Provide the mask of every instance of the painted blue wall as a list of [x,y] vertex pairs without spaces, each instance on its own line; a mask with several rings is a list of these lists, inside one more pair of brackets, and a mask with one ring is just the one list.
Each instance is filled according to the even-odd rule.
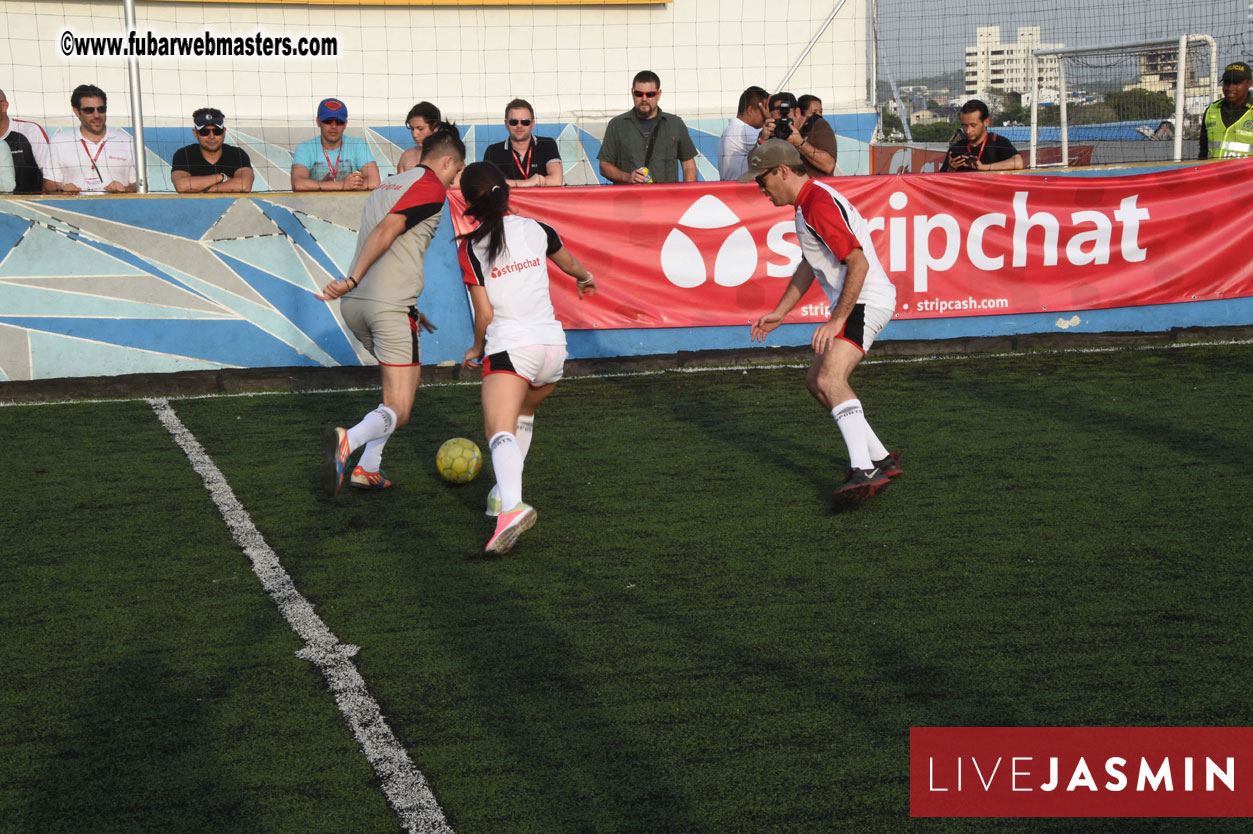
[[[364,195],[258,194],[244,197],[136,196],[59,199],[0,199],[0,381],[241,367],[369,365],[370,361],[338,317],[338,305],[318,301],[313,294],[350,265]],[[1168,330],[1173,327],[1253,324],[1253,298],[1118,309],[893,321],[881,340],[924,340],[1025,334]],[[573,331],[568,334],[572,358],[670,354],[681,351],[799,346],[809,343],[812,324],[781,326],[763,346],[749,342],[747,326],[727,327]],[[459,362],[472,340],[470,310],[457,265],[450,224],[446,215],[426,259],[426,287],[418,305],[440,329],[422,338],[424,363]]]

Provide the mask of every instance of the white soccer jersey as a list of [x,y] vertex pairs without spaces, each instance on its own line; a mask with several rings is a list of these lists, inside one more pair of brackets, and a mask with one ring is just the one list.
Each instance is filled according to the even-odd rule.
[[489,355],[511,348],[532,345],[566,345],[564,331],[555,317],[549,293],[548,257],[562,248],[563,244],[555,230],[545,224],[515,215],[504,217],[505,249],[495,263],[487,258],[487,237],[468,247],[466,239],[459,241],[458,250],[465,283],[484,287],[493,310],[493,318],[486,331],[485,353]]
[[414,305],[424,286],[424,261],[426,253],[441,221],[446,189],[435,173],[425,166],[420,165],[405,172],[389,176],[370,194],[363,208],[356,250],[352,261],[354,268],[372,231],[388,214],[399,214],[405,217],[405,229],[372,264],[362,277],[359,285],[347,294],[354,298],[377,301],[404,309]]
[[870,307],[889,310],[895,310],[896,291],[877,257],[866,222],[854,206],[833,187],[812,178],[801,190],[796,202],[795,224],[803,255],[812,268],[830,304],[835,305],[843,289],[847,268],[844,260],[855,248],[861,248],[869,264],[869,270],[856,302]]
[[84,138],[78,128],[64,129],[53,136],[50,146],[49,170],[44,171],[45,177],[59,183],[77,185],[84,193],[103,192],[108,184],[115,181],[128,186],[137,181],[131,135],[109,127],[102,142],[94,143]]
[[0,140],[6,139],[10,132],[15,131],[25,136],[31,145],[36,164],[43,175],[47,176],[49,161],[49,139],[43,128],[38,123],[17,119],[10,117],[8,130],[0,136]]

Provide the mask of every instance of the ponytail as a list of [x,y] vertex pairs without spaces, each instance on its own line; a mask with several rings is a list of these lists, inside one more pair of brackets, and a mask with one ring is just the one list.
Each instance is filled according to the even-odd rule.
[[496,262],[506,250],[505,239],[504,218],[509,209],[509,186],[494,164],[478,161],[467,166],[461,174],[461,191],[467,202],[464,214],[477,220],[479,226],[457,238],[467,240],[471,246],[486,238],[487,258]]

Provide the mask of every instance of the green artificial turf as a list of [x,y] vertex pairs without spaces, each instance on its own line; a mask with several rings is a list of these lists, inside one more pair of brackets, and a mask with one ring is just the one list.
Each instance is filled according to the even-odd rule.
[[[434,473],[434,451],[450,436],[472,436],[485,450],[476,385],[427,386],[384,454],[393,490],[325,497],[318,490],[321,427],[351,424],[377,403],[377,391],[172,401],[176,412],[214,460],[301,591],[340,640],[362,647],[354,662],[457,832],[1241,831],[1236,820],[910,820],[907,741],[910,726],[1247,725],[1253,720],[1249,495],[1253,490],[1253,349],[1237,346],[868,363],[853,378],[871,424],[906,469],[893,486],[855,512],[833,512],[828,498],[848,462],[835,422],[807,396],[801,369],[761,369],[566,380],[539,410],[523,488],[540,521],[505,558],[482,557],[493,523],[482,514],[491,468],[468,486],[448,487]],[[145,404],[0,408],[0,422],[29,475],[9,498],[17,546],[0,564],[0,653],[21,676],[0,695],[0,831],[109,830],[400,831],[326,688],[234,545],[199,480]]]

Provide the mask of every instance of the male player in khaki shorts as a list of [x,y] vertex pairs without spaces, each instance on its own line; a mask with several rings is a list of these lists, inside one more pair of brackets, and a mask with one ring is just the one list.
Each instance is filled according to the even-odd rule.
[[379,361],[384,401],[352,428],[330,427],[323,436],[326,456],[322,474],[323,485],[330,496],[338,494],[353,451],[365,448],[349,479],[352,486],[364,489],[383,489],[392,485],[380,467],[383,448],[394,430],[408,422],[420,380],[421,366],[419,342],[419,328],[435,329],[415,307],[424,285],[424,257],[440,222],[447,189],[464,166],[465,148],[453,124],[443,124],[423,141],[422,163],[413,169],[386,178],[366,201],[353,264],[348,277],[330,282],[318,297],[327,301],[341,298],[342,318],[365,348]]

